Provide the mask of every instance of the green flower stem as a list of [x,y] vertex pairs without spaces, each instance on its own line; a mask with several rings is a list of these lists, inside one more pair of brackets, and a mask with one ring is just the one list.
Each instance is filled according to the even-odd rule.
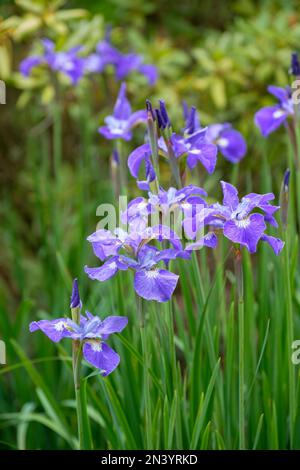
[[289,421],[290,437],[290,447],[293,448],[294,425],[296,416],[295,377],[294,365],[293,364],[290,356],[292,343],[294,340],[293,311],[292,301],[291,280],[290,275],[289,252],[289,242],[286,229],[283,229],[283,238],[285,242],[285,246],[283,250],[284,273],[286,296],[287,330],[287,358],[288,362],[289,382],[289,411],[290,417]]
[[119,174],[120,188],[120,192],[123,196],[127,194],[127,168],[126,161],[123,150],[123,143],[121,139],[117,139],[116,144],[119,160]]
[[[83,344],[78,340],[73,340],[72,347],[72,355],[73,373],[75,394],[77,417],[79,448],[81,450],[90,450],[93,448],[91,434],[89,419],[87,410],[86,387],[86,381],[82,382],[81,377],[82,349]],[[79,323],[80,313],[79,307],[74,309],[71,309],[73,322]]]
[[57,181],[60,177],[61,171],[60,171],[62,156],[62,113],[60,101],[56,100],[53,105],[53,158],[54,176]]
[[245,340],[244,327],[244,304],[243,281],[242,253],[240,248],[236,248],[235,253],[235,271],[237,287],[238,318],[238,328],[239,338],[238,342],[239,346],[239,398],[238,402],[239,404],[239,449],[246,449],[245,438],[245,405],[244,386],[245,382],[244,361],[244,344]]
[[169,158],[169,161],[172,173],[175,182],[176,182],[178,189],[182,189],[182,182],[180,174],[180,172],[178,164],[178,160],[175,155],[172,146],[171,142],[168,138],[167,140],[165,140],[167,147],[168,154]]
[[149,141],[151,149],[152,162],[156,175],[156,176],[159,181],[160,176],[159,161],[158,149],[157,138],[158,140],[157,134],[157,130],[154,122],[151,115],[148,114],[147,122],[148,128]]
[[153,449],[152,438],[152,417],[151,404],[150,383],[149,366],[150,368],[149,359],[148,342],[146,333],[145,320],[143,308],[143,300],[138,295],[137,299],[139,319],[140,319],[140,332],[142,348],[143,362],[144,393],[144,403],[146,419],[145,425],[146,431],[146,449],[150,450]]
[[300,230],[300,157],[299,153],[300,139],[300,130],[297,121],[299,117],[295,117],[295,118],[291,124],[289,124],[287,128],[292,150],[294,159],[295,181],[295,195],[294,199],[298,225],[298,234]]

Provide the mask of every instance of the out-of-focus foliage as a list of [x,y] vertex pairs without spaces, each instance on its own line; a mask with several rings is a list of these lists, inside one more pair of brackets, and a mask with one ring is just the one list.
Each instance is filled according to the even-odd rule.
[[[2,2],[0,14],[3,19],[0,24],[0,75],[7,85],[7,106],[1,107],[0,126],[6,131],[2,133],[0,164],[0,181],[2,187],[13,188],[13,181],[18,190],[13,192],[14,203],[24,218],[24,228],[30,217],[30,210],[24,203],[24,193],[34,199],[32,168],[26,159],[24,150],[32,136],[39,136],[48,131],[49,135],[44,138],[43,151],[46,155],[52,146],[45,141],[52,138],[52,105],[54,101],[53,83],[47,68],[35,68],[31,77],[25,78],[18,72],[20,61],[29,55],[41,52],[40,38],[48,37],[55,42],[59,50],[65,50],[79,44],[83,45],[83,54],[89,54],[104,36],[106,27],[112,25],[111,38],[113,45],[123,52],[134,51],[144,56],[145,63],[154,63],[159,68],[159,79],[154,87],[148,87],[144,77],[132,72],[128,81],[128,90],[133,109],[144,108],[146,98],[150,97],[154,105],[160,97],[166,100],[175,129],[183,126],[181,103],[184,98],[191,105],[197,105],[203,123],[229,120],[246,136],[251,157],[244,160],[243,167],[257,173],[260,163],[258,146],[253,144],[256,134],[253,117],[256,110],[272,101],[265,90],[268,84],[286,85],[290,80],[288,73],[290,52],[298,48],[300,43],[299,14],[292,2],[274,1],[256,1],[210,2],[188,1],[169,7],[169,2],[149,0],[142,2],[135,0],[118,0],[53,2],[34,0],[19,0],[15,2]],[[87,144],[81,144],[84,131],[93,140],[89,143],[95,167],[87,184],[96,185],[98,158],[107,163],[112,147],[98,135],[97,130],[106,115],[110,114],[120,85],[115,79],[113,69],[102,74],[86,77],[73,88],[67,78],[59,76],[61,90],[63,126],[63,156],[65,176],[71,182],[73,166],[77,167]],[[61,184],[61,194],[57,195],[58,200],[65,200],[66,185],[75,193],[76,189],[67,184]],[[283,133],[272,136],[272,142],[281,143]],[[273,157],[274,165],[281,158],[279,153]],[[228,167],[220,161],[226,175]],[[143,138],[142,131],[134,145]],[[68,194],[71,201],[75,194]]]
[[[29,320],[67,314],[71,277],[79,276],[82,298],[89,301],[91,311],[129,315],[134,330],[121,351],[122,366],[110,382],[88,385],[97,448],[141,448],[144,441],[144,399],[139,395],[143,370],[132,351],[139,347],[135,332],[136,306],[131,283],[115,281],[92,286],[82,270],[92,254],[85,237],[95,229],[97,221],[96,207],[103,202],[114,202],[109,162],[113,146],[98,134],[97,129],[111,112],[120,86],[112,68],[83,79],[74,87],[63,74],[51,74],[47,66],[36,67],[27,79],[19,73],[19,64],[26,56],[42,53],[41,39],[47,37],[54,41],[59,52],[82,44],[82,55],[90,53],[111,24],[111,43],[125,54],[133,50],[144,57],[145,63],[158,66],[159,78],[154,87],[150,87],[143,76],[132,72],[127,81],[128,94],[133,110],[142,109],[149,97],[155,107],[160,97],[166,101],[174,129],[183,128],[181,101],[197,106],[203,124],[228,120],[247,137],[248,153],[239,165],[231,166],[221,156],[214,175],[206,176],[196,170],[191,176],[215,198],[221,179],[237,183],[241,194],[273,191],[277,196],[286,163],[287,148],[281,146],[285,133],[280,129],[266,141],[258,134],[253,122],[254,113],[262,106],[275,101],[265,91],[268,84],[287,85],[291,80],[288,71],[291,51],[300,48],[299,1],[273,0],[187,0],[180,2],[165,0],[2,0],[0,4],[0,77],[7,86],[6,105],[0,105],[0,216],[1,220],[0,273],[0,339],[7,339],[8,369],[0,388],[0,448],[70,448],[69,429],[75,430],[72,383],[64,365],[56,361],[56,349],[40,335],[30,343],[28,329]],[[165,341],[165,312],[153,311],[149,334],[151,344],[150,367],[160,388],[161,377],[168,396],[153,394],[153,435],[163,426],[156,445],[167,442],[167,448],[180,448],[201,430],[201,449],[236,447],[238,401],[235,375],[238,331],[233,305],[226,309],[227,299],[231,302],[236,281],[229,262],[222,267],[222,258],[229,249],[226,244],[213,254],[199,253],[200,263],[183,270],[185,275],[176,299],[176,347],[178,351],[178,377],[184,376],[181,386],[176,388],[176,365],[169,367],[168,362],[172,349]],[[287,303],[283,294],[284,276],[280,257],[274,261],[262,247],[254,260],[254,278],[249,257],[245,258],[246,357],[248,433],[254,448],[287,448],[288,405],[285,307]],[[211,374],[221,354],[225,388],[216,374],[216,408],[207,398]],[[299,286],[296,269],[297,239],[291,253],[291,278],[295,278],[294,300],[297,335],[299,331]],[[144,139],[145,125],[135,129],[133,141],[124,143],[122,150],[125,156]],[[300,448],[298,414],[295,448]],[[35,365],[26,359],[25,355],[44,362]],[[220,396],[225,403],[226,413],[223,420]],[[135,181],[130,178],[130,192],[136,191]],[[60,346],[61,358],[69,353]],[[53,402],[62,413],[52,409]],[[50,429],[41,425],[46,419]],[[226,283],[221,278],[224,267]],[[53,395],[52,404],[47,399]]]
[[84,9],[80,8],[72,9],[61,9],[67,2],[64,0],[56,0],[50,2],[46,0],[15,0],[15,8],[14,14],[5,19],[0,18],[0,77],[4,79],[9,79],[12,71],[12,51],[11,42],[22,42],[37,36],[50,35],[66,36],[70,31],[69,27],[70,23],[88,16],[88,12]]
[[[146,61],[155,63],[160,69],[160,78],[156,88],[152,94],[154,98],[163,97],[178,106],[187,97],[191,104],[199,105],[205,123],[215,119],[215,111],[223,119],[237,120],[241,115],[250,117],[260,105],[264,104],[266,84],[273,83],[283,85],[287,84],[290,52],[298,47],[300,40],[299,14],[290,8],[283,8],[283,2],[265,2],[261,8],[259,2],[232,2],[232,8],[215,8],[210,2],[210,11],[204,2],[189,2],[168,11],[166,2],[149,1],[145,2],[113,0],[101,2],[100,6],[92,2],[84,2],[89,11],[79,8],[83,2],[16,0],[12,15],[2,22],[0,28],[0,39],[1,77],[11,82],[16,86],[27,90],[20,103],[24,105],[31,99],[28,90],[42,88],[39,95],[43,103],[52,99],[53,95],[46,74],[40,73],[27,80],[12,72],[12,42],[25,43],[20,55],[39,51],[41,46],[35,39],[45,36],[54,39],[59,48],[67,48],[79,44],[84,44],[84,53],[91,52],[97,43],[104,35],[105,24],[115,24],[112,35],[115,45],[124,51],[135,50],[143,55]],[[133,96],[144,101],[145,96],[140,91],[142,77],[134,76],[130,86]],[[214,27],[218,22],[212,12],[223,19],[222,31],[208,27],[211,23]],[[198,19],[194,19],[197,10],[202,13]],[[18,56],[15,60],[15,71],[17,67]],[[75,7],[66,9],[64,4]]]

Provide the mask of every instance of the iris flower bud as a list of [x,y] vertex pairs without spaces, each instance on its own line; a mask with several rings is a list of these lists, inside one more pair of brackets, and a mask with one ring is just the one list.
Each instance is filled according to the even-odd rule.
[[289,194],[289,189],[290,171],[291,170],[287,169],[284,175],[284,176],[281,189],[280,197],[281,215],[281,220],[284,231],[287,227],[288,217]]

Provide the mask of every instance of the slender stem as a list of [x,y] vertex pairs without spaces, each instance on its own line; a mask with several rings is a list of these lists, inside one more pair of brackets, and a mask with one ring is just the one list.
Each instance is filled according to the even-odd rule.
[[144,384],[144,402],[146,418],[146,448],[150,450],[153,448],[152,441],[152,421],[151,402],[150,387],[149,364],[149,355],[147,338],[145,325],[145,321],[143,307],[143,299],[137,296],[138,310],[140,322],[140,333],[141,337],[142,351],[144,366],[143,370]]
[[84,449],[84,443],[83,432],[84,434],[83,420],[81,403],[80,394],[80,383],[81,361],[81,346],[80,341],[75,340],[77,341],[73,341],[72,347],[73,368],[74,386],[75,390],[75,394],[77,414],[78,435],[79,441],[79,447],[81,450]]
[[291,144],[293,152],[294,159],[295,179],[295,198],[296,210],[298,226],[298,233],[300,233],[300,158],[299,154],[300,138],[300,130],[297,124],[297,117],[296,114],[292,122],[290,122],[287,128],[289,137]]
[[172,297],[167,304],[168,312],[167,323],[169,340],[170,358],[170,366],[172,375],[173,387],[174,387],[177,381],[176,359],[176,355],[175,340],[174,341],[175,336],[174,327],[173,308],[173,304]]
[[237,288],[238,316],[238,326],[239,338],[238,342],[239,346],[239,449],[246,449],[245,438],[245,405],[244,386],[245,382],[244,359],[244,343],[245,339],[244,328],[244,303],[243,280],[242,254],[241,249],[237,248],[235,252],[235,269]]
[[[77,419],[79,446],[80,450],[92,450],[92,441],[89,420],[87,411],[86,388],[86,383],[82,384],[81,377],[82,348],[83,345],[81,341],[77,340],[73,340],[72,347],[72,355],[73,373],[75,394],[77,417]],[[80,317],[80,308],[73,308],[71,310],[73,322],[79,323]]]
[[171,142],[168,138],[166,142],[169,159],[169,161],[173,177],[179,189],[182,188],[182,183],[178,164],[178,160],[175,155],[174,152]]
[[127,191],[127,168],[124,154],[123,149],[123,143],[121,139],[117,139],[117,143],[116,143],[119,161],[120,189],[121,194],[125,195]]
[[293,315],[291,283],[290,275],[289,262],[289,246],[287,233],[285,229],[283,231],[283,237],[285,242],[285,246],[283,251],[284,265],[284,274],[286,294],[287,322],[287,350],[289,377],[289,411],[290,417],[289,421],[290,435],[290,445],[293,449],[293,442],[294,426],[296,414],[295,386],[295,377],[294,366],[291,360],[290,355],[291,348],[294,338]]
[[56,180],[58,180],[60,176],[60,170],[62,155],[62,126],[61,105],[58,99],[53,105],[53,157],[54,175]]

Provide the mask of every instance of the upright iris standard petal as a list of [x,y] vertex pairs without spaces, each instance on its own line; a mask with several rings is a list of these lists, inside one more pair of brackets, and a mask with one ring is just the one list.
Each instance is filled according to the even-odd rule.
[[239,203],[238,192],[236,188],[232,185],[229,183],[222,181],[221,180],[221,184],[223,193],[223,204],[226,206],[232,211],[236,210],[237,207]]
[[164,302],[169,301],[176,287],[178,280],[179,276],[166,270],[158,269],[153,270],[142,270],[135,273],[134,280],[134,287],[138,295],[147,300],[154,300],[160,302]]
[[103,126],[98,129],[99,133],[103,135],[106,138],[111,140],[120,138],[126,140],[131,140],[132,136],[131,129],[140,122],[145,122],[147,118],[146,111],[138,111],[134,113],[131,112],[131,107],[126,95],[126,84],[122,82],[119,92],[117,100],[114,108],[113,115],[108,116],[105,118],[105,122],[106,126]]
[[120,88],[116,103],[115,105],[113,114],[116,119],[122,120],[126,120],[130,117],[131,113],[131,107],[129,102],[126,96],[126,84],[127,83],[123,82],[120,87]]
[[263,215],[259,214],[252,214],[245,219],[237,220],[236,219],[228,220],[224,225],[223,233],[227,238],[236,243],[242,244],[247,247],[250,253],[254,253],[256,250],[258,241],[260,240],[266,228],[266,226]]
[[102,342],[95,340],[91,340],[84,343],[83,350],[83,356],[86,360],[88,362],[100,370],[102,376],[106,376],[110,374],[119,364],[120,360],[120,356],[111,348],[106,344]]
[[58,342],[65,337],[72,337],[72,330],[69,325],[68,319],[64,318],[60,318],[53,320],[45,320],[35,321],[30,324],[29,329],[31,333],[39,329],[54,342]]

